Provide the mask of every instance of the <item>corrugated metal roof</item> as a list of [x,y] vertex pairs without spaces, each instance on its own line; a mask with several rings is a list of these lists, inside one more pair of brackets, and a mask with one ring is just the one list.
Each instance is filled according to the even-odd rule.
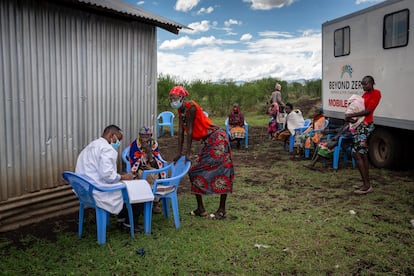
[[181,24],[136,7],[123,2],[119,0],[61,0],[59,1],[69,3],[75,5],[77,4],[85,7],[85,6],[98,12],[104,12],[123,17],[130,18],[134,18],[139,21],[149,23],[173,33],[177,35],[182,28],[191,29],[186,26]]

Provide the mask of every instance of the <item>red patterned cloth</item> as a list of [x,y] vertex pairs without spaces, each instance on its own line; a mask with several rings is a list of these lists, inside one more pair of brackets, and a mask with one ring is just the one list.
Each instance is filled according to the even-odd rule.
[[207,195],[214,194],[228,194],[232,193],[233,189],[234,169],[232,159],[231,150],[228,138],[224,130],[216,127],[213,131],[204,141],[204,146],[198,156],[198,160],[192,164],[189,173],[191,184],[191,190],[193,194]]

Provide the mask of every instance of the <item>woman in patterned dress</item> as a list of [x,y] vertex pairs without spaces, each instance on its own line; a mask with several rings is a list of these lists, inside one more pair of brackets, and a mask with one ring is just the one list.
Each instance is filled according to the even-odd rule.
[[211,218],[218,219],[226,218],[226,203],[227,195],[232,193],[233,187],[234,171],[229,140],[224,130],[214,125],[210,118],[205,115],[201,107],[194,101],[185,99],[189,94],[187,90],[181,86],[174,86],[169,93],[170,106],[178,110],[179,123],[178,140],[178,155],[173,159],[177,160],[183,155],[184,133],[187,135],[187,140],[185,156],[189,161],[191,156],[191,148],[193,140],[202,141],[203,146],[195,161],[193,161],[189,173],[192,194],[195,194],[197,202],[197,209],[189,213],[192,215],[206,217],[208,214],[203,204],[202,195],[220,194],[220,203],[216,212],[210,215]]
[[[150,127],[144,126],[139,130],[139,134],[138,138],[131,143],[130,148],[129,155],[129,159],[131,166],[131,171],[136,177],[141,180],[144,170],[162,169],[164,163],[162,161],[160,157],[158,144],[156,140],[152,139],[152,131]],[[151,186],[152,186],[155,180],[161,178],[166,178],[166,172],[162,172],[159,174],[148,174],[146,179]],[[154,214],[160,214],[162,211],[159,202],[159,198],[155,198],[153,204],[152,210]]]

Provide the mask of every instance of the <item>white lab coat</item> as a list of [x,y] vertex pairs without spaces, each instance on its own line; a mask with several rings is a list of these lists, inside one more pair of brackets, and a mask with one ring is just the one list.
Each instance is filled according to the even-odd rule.
[[[84,175],[93,180],[96,184],[107,187],[122,184],[119,182],[121,177],[117,172],[117,165],[116,165],[118,153],[108,142],[107,140],[102,137],[93,141],[82,150],[78,157],[75,172],[78,174]],[[113,214],[117,214],[123,209],[123,199],[121,191],[107,192],[94,191],[93,195],[97,206]]]

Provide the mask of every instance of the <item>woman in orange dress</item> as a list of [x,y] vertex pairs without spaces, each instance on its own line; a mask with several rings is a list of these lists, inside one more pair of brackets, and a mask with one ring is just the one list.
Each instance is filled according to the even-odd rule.
[[233,189],[234,169],[232,160],[230,144],[226,132],[217,126],[213,124],[210,118],[205,115],[201,107],[194,101],[185,99],[189,94],[187,90],[181,86],[175,86],[170,90],[169,97],[171,107],[177,109],[179,120],[178,143],[178,154],[173,160],[177,160],[183,155],[184,133],[187,137],[186,151],[185,154],[187,160],[191,160],[191,152],[192,140],[203,141],[203,146],[195,161],[193,160],[189,173],[192,194],[195,194],[197,202],[197,209],[189,213],[192,215],[206,217],[208,214],[203,204],[202,195],[220,194],[220,203],[216,212],[209,216],[214,219],[221,219],[226,217],[226,202],[227,194],[231,194]]
[[312,122],[308,128],[299,136],[299,140],[300,142],[299,147],[306,149],[310,149],[318,144],[320,140],[323,135],[322,131],[313,132],[313,135],[311,136],[308,134],[313,130],[322,130],[325,126],[325,119],[326,119],[323,113],[323,107],[319,107],[314,110],[314,112]]

